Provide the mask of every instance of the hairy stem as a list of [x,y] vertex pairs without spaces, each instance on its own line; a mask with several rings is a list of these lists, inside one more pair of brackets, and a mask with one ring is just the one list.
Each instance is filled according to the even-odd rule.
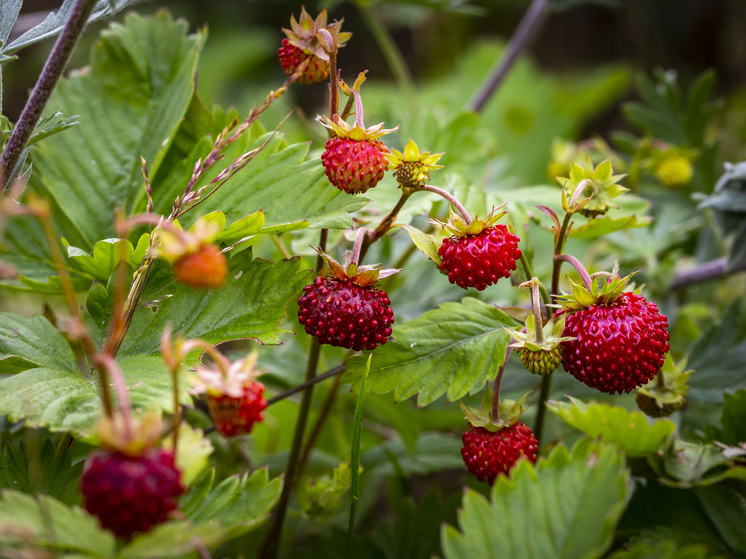
[[361,251],[363,244],[367,231],[364,227],[359,227],[356,232],[356,236],[354,245],[353,249],[352,258],[351,262],[355,264],[355,265],[359,265],[360,260],[361,256]]
[[364,239],[360,254],[360,260],[363,259],[371,245],[376,242],[388,232],[394,224],[398,214],[412,194],[412,193],[402,192],[401,196],[394,207],[372,232],[369,232]]
[[576,270],[580,276],[586,288],[591,292],[593,281],[588,273],[580,261],[574,257],[568,254],[563,254],[554,257],[555,261],[567,262],[571,264]]
[[504,362],[500,367],[494,383],[493,392],[493,396],[491,414],[491,418],[493,422],[497,422],[499,419],[499,397],[502,379],[508,359],[512,351],[512,347],[509,345],[506,350]]
[[433,192],[439,195],[447,200],[450,204],[454,206],[466,221],[468,225],[472,220],[469,214],[463,205],[452,195],[446,191],[438,187],[430,185],[424,185],[417,190],[425,190]]
[[496,91],[523,50],[528,46],[536,31],[545,18],[549,4],[549,0],[533,0],[514,33],[502,57],[494,67],[487,79],[469,104],[469,109],[479,113]]
[[55,43],[30,96],[8,141],[0,161],[0,195],[9,183],[39,119],[49,99],[67,64],[77,42],[84,29],[89,16],[97,0],[77,0],[71,9],[67,20]]
[[[560,230],[555,239],[555,243],[554,258],[562,254],[571,223],[571,214],[566,213]],[[559,285],[561,266],[563,261],[555,258],[553,261],[553,269],[551,290],[552,302],[556,302],[555,300],[559,293]]]
[[539,292],[540,293],[539,287],[541,284],[537,278],[533,278],[531,282],[532,302],[532,312],[534,317],[535,327],[535,334],[536,340],[539,345],[544,342],[543,331],[543,326],[542,311]]

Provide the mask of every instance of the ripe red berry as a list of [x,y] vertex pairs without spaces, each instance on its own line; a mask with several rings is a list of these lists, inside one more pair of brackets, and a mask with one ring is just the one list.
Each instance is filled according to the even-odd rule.
[[254,424],[263,420],[262,411],[267,408],[267,403],[263,396],[264,386],[256,381],[251,381],[243,387],[243,394],[237,398],[227,394],[215,395],[208,391],[207,400],[215,427],[224,437],[229,437],[244,434],[248,434],[252,431]]
[[609,394],[627,392],[650,381],[662,366],[669,348],[669,338],[667,318],[659,312],[657,306],[640,295],[624,291],[616,300],[606,304],[595,304],[583,309],[567,313],[563,336],[570,336],[576,339],[563,342],[563,368],[577,379],[591,387]]
[[321,160],[329,180],[335,187],[350,194],[364,193],[370,188],[374,188],[382,178],[388,167],[388,161],[384,154],[389,151],[381,141],[375,140],[354,140],[349,138],[333,137],[327,140]]
[[165,521],[171,511],[176,508],[178,498],[185,490],[180,480],[180,473],[176,467],[172,453],[159,449],[151,448],[139,457],[131,457],[117,452],[98,451],[89,456],[81,481],[81,491],[85,500],[85,509],[98,518],[102,526],[120,537],[129,539],[134,533],[149,531],[152,527]]
[[442,259],[441,270],[447,272],[449,281],[465,289],[473,287],[480,291],[493,284],[503,277],[507,278],[517,266],[516,262],[521,256],[521,251],[518,247],[519,238],[508,231],[505,225],[499,224],[483,229],[479,234],[462,236],[455,235],[445,239],[437,252]]
[[325,80],[329,77],[330,67],[330,62],[321,59],[314,54],[306,53],[300,48],[291,44],[288,39],[283,39],[282,45],[278,50],[278,55],[281,66],[284,72],[287,76],[291,76],[304,61],[308,60],[307,64],[297,81],[304,84],[309,84],[321,82]]
[[344,281],[333,278],[318,276],[313,283],[303,288],[304,292],[299,298],[299,321],[305,328],[306,332],[317,337],[320,343],[357,350],[373,350],[380,344],[385,344],[392,331],[394,320],[389,298],[385,292],[371,286],[367,287],[356,285],[351,281]]
[[218,247],[212,244],[208,244],[199,248],[197,252],[186,254],[175,262],[173,266],[175,276],[181,282],[192,287],[204,289],[218,288],[224,284],[228,273],[227,259]]
[[525,424],[519,422],[503,428],[496,432],[492,432],[482,427],[473,427],[462,435],[463,446],[461,452],[467,469],[481,481],[493,484],[498,475],[507,475],[520,458],[525,458],[533,463],[537,461],[538,443],[532,432]]

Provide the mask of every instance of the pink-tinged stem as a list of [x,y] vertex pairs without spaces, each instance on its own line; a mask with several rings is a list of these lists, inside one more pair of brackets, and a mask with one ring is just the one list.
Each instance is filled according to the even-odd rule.
[[419,188],[422,190],[427,190],[435,193],[446,199],[448,202],[454,206],[466,221],[467,223],[471,223],[472,220],[469,214],[463,205],[452,195],[446,191],[438,187],[430,185],[425,185]]
[[562,254],[554,257],[555,261],[566,262],[570,263],[577,271],[581,277],[583,281],[586,288],[591,292],[593,281],[581,262],[574,257],[570,255],[566,254]]
[[355,265],[359,265],[360,256],[364,240],[366,236],[367,230],[363,227],[359,227],[356,233],[356,237],[352,257],[352,261]]
[[505,368],[509,357],[512,351],[512,347],[509,345],[506,350],[504,362],[500,367],[494,383],[493,392],[493,397],[491,415],[492,422],[497,422],[499,419],[499,397],[501,384]]

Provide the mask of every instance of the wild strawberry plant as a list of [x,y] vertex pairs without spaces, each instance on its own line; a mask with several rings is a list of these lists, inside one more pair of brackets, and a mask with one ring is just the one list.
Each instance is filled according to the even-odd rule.
[[[278,82],[246,115],[208,103],[197,94],[196,77],[207,37],[164,11],[148,17],[132,13],[100,32],[86,69],[60,75],[85,24],[123,9],[128,2],[66,1],[58,13],[15,40],[7,41],[22,2],[12,0],[0,14],[0,64],[9,64],[20,49],[49,36],[59,36],[17,123],[3,117],[2,288],[9,309],[20,293],[26,305],[0,314],[0,548],[2,556],[125,557],[335,556],[398,557],[737,557],[746,555],[746,378],[743,371],[746,330],[737,296],[744,284],[721,279],[743,269],[744,164],[729,165],[718,180],[718,146],[709,132],[714,75],[705,73],[684,93],[670,72],[639,80],[640,103],[625,104],[623,113],[639,133],[575,142],[553,137],[574,131],[555,117],[547,93],[561,88],[524,62],[510,66],[549,3],[536,0],[495,75],[483,76],[491,46],[476,50],[454,75],[415,87],[398,71],[401,88],[388,87],[364,72],[347,84],[336,55],[356,40],[324,11],[313,16],[303,10],[277,38]],[[281,129],[261,124],[280,99],[328,78],[328,108],[310,126],[325,139],[317,148],[286,142]],[[516,100],[542,78],[534,114],[550,133],[537,140]],[[398,57],[370,6],[361,7],[390,57]],[[585,92],[602,106],[604,85],[588,78]],[[588,115],[567,93],[565,111],[579,122]],[[478,92],[465,111],[456,81]]]

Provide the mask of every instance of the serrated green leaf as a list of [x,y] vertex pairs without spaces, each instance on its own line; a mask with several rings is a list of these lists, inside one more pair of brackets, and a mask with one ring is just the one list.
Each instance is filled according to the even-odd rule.
[[80,496],[78,489],[79,479],[83,466],[83,462],[72,464],[71,446],[58,451],[49,439],[42,441],[30,438],[27,443],[20,441],[17,446],[11,443],[5,444],[0,455],[0,488],[11,489],[29,494],[41,493],[57,499],[67,505],[79,504]]
[[[262,343],[280,344],[280,335],[291,331],[278,328],[280,323],[285,318],[287,305],[310,280],[311,270],[300,270],[300,260],[295,258],[274,263],[259,259],[253,259],[247,250],[230,258],[228,281],[224,287],[209,291],[195,290],[174,282],[170,272],[165,265],[154,272],[143,293],[142,305],[154,300],[161,300],[154,308],[142,308],[135,313],[128,333],[120,349],[119,355],[146,355],[158,353],[161,335],[166,326],[171,323],[174,333],[182,333],[188,338],[200,338],[214,344],[236,339],[254,339]],[[86,304],[93,330],[105,333],[110,315],[111,299],[102,288],[91,292]],[[166,295],[172,296],[163,300]]]
[[216,522],[197,524],[182,521],[163,524],[144,534],[139,534],[125,547],[116,555],[116,559],[139,559],[182,558],[207,547],[217,545],[226,539],[228,531]]
[[724,393],[724,402],[721,414],[722,431],[720,441],[729,445],[737,445],[740,443],[746,443],[746,389],[741,389],[734,394]]
[[[473,394],[480,390],[486,382],[494,378],[505,359],[505,352],[510,338],[502,326],[515,327],[518,323],[501,311],[475,298],[464,298],[461,303],[446,302],[438,308],[395,328],[392,337],[397,341],[391,341],[374,352],[367,388],[371,393],[383,393],[394,390],[396,400],[408,398],[419,392],[418,405],[425,406],[444,394],[451,401],[456,401],[468,393]],[[358,356],[347,361],[348,372],[342,380],[358,385],[364,373],[367,356]]]
[[[12,421],[24,419],[28,427],[46,426],[53,431],[73,431],[89,435],[102,410],[95,373],[92,379],[86,379],[78,373],[50,368],[34,368],[0,381],[0,415],[8,414]],[[159,356],[121,356],[117,360],[127,383],[132,406],[139,413],[153,408],[167,412],[173,412],[173,399],[171,374]],[[187,391],[189,386],[182,374],[180,390],[181,402],[188,405],[191,401]]]
[[449,559],[471,558],[496,559],[507,557],[514,559],[542,559],[550,557],[558,559],[590,559],[602,556],[612,543],[614,529],[626,506],[630,492],[629,477],[622,454],[612,447],[584,440],[576,446],[571,454],[563,447],[559,447],[534,467],[528,460],[520,460],[508,477],[500,476],[492,488],[490,501],[470,489],[465,492],[459,518],[459,529],[446,525],[441,534],[444,556]]
[[107,282],[114,271],[118,262],[122,259],[134,269],[140,265],[149,247],[150,234],[142,234],[135,248],[130,241],[115,238],[102,240],[96,243],[91,254],[77,247],[68,246],[67,249],[69,265],[101,282]]
[[658,420],[651,424],[642,412],[630,412],[624,408],[605,404],[593,403],[586,404],[569,396],[571,402],[549,402],[548,406],[550,410],[576,429],[594,438],[600,437],[604,442],[614,444],[632,457],[640,457],[656,452],[669,442],[676,429],[675,424],[667,419]]
[[[677,440],[662,458],[663,472],[675,480],[673,484],[682,487],[688,487],[699,484],[706,485],[718,482],[723,479],[722,472],[718,469],[728,462],[722,449],[712,444],[703,444]],[[735,477],[743,473],[746,469],[740,468],[741,472],[736,473]],[[656,460],[650,460],[654,465]],[[730,477],[731,474],[724,477]]]
[[30,536],[36,544],[53,549],[79,552],[96,557],[110,557],[114,556],[116,540],[110,532],[101,529],[97,519],[76,506],[69,507],[50,497],[42,495],[36,497],[11,490],[1,490],[0,495],[0,542],[25,544]]
[[6,374],[18,372],[35,367],[46,367],[57,368],[75,373],[78,369],[74,354],[70,346],[62,335],[47,319],[40,315],[28,319],[12,313],[0,313],[0,374]]
[[79,115],[80,125],[61,136],[52,136],[34,148],[35,171],[31,181],[34,188],[49,195],[56,204],[63,223],[63,234],[74,244],[89,250],[101,237],[114,237],[114,216],[117,208],[130,207],[143,187],[140,156],[146,159],[151,174],[155,174],[189,105],[192,96],[198,56],[205,34],[187,36],[187,24],[182,21],[175,21],[163,10],[150,19],[131,13],[122,24],[113,24],[103,35],[92,51],[91,71],[72,74],[70,78],[59,83],[49,103],[49,107],[61,107],[66,113]]
[[[263,209],[266,227],[308,221],[310,228],[348,228],[352,226],[351,213],[363,207],[368,201],[367,197],[350,195],[330,185],[319,159],[306,160],[309,147],[307,143],[287,146],[281,134],[268,133],[258,137],[247,134],[229,147],[220,162],[207,172],[195,188],[207,184],[242,154],[258,148],[268,141],[266,147],[244,168],[199,207],[200,214],[218,210],[224,211],[229,221],[234,221]],[[163,213],[169,211],[175,196],[182,194],[197,159],[206,157],[212,146],[211,141],[204,141],[196,146],[185,163],[176,168],[166,177],[161,185],[154,185],[155,211]],[[197,215],[188,214],[181,219],[191,224]]]
[[736,556],[741,557],[746,553],[746,532],[743,528],[746,524],[746,492],[741,485],[737,490],[722,484],[718,484],[707,487],[699,487],[694,490],[704,509],[720,535],[727,543],[730,549],[736,552]]
[[[75,3],[74,0],[65,0],[57,12],[50,13],[42,22],[24,33],[1,50],[5,54],[9,54],[46,39],[56,36],[62,29]],[[94,22],[114,14],[122,10],[130,4],[131,0],[99,0],[94,6],[87,23]]]
[[267,469],[263,468],[254,472],[251,476],[245,475],[241,476],[235,475],[226,479],[208,493],[204,489],[213,483],[211,475],[203,475],[198,481],[195,488],[188,493],[182,502],[182,511],[193,522],[197,524],[213,521],[218,521],[222,527],[232,528],[239,525],[253,525],[267,516],[279,498],[283,483],[279,477],[270,481]]
[[683,545],[672,535],[655,532],[647,531],[642,537],[636,538],[634,542],[626,545],[627,549],[615,553],[608,559],[702,559],[713,558],[706,545],[697,544]]

